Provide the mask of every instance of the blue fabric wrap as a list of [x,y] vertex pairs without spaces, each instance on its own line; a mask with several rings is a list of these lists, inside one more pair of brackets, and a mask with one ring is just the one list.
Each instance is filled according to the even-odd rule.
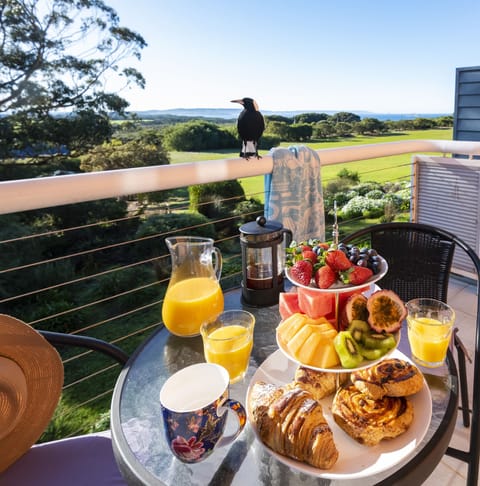
[[318,153],[306,146],[293,146],[288,148],[275,148],[270,151],[273,161],[273,169],[271,174],[266,174],[264,179],[265,195],[265,205],[264,214],[267,219],[281,221],[284,227],[291,230],[295,240],[300,241],[314,238],[325,239],[325,225],[323,195],[321,179],[321,165]]

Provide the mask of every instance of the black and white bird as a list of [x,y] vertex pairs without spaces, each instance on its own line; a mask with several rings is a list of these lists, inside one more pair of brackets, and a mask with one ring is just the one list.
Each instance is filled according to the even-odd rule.
[[241,104],[244,108],[238,117],[237,126],[238,132],[242,142],[242,147],[239,156],[247,159],[251,156],[255,156],[257,158],[261,158],[258,154],[258,142],[264,131],[265,127],[264,117],[258,109],[258,106],[254,99],[246,97],[244,99],[232,100],[232,102]]

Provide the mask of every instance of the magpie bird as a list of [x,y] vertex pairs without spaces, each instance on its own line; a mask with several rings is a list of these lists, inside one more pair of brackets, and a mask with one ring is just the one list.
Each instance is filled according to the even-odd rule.
[[258,150],[258,142],[264,131],[265,127],[265,122],[263,116],[258,109],[257,103],[252,98],[244,97],[246,98],[230,101],[243,105],[244,108],[238,117],[237,126],[238,132],[242,142],[242,147],[240,152],[240,156],[249,159],[250,156],[255,156],[259,159]]

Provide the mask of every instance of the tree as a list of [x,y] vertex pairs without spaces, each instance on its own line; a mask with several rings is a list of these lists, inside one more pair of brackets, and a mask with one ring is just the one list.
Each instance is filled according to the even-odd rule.
[[376,118],[366,117],[359,122],[355,124],[353,128],[357,133],[362,134],[373,134],[385,132],[388,129],[384,122],[381,121]]
[[238,146],[238,141],[232,132],[213,123],[205,121],[194,120],[189,122],[166,127],[163,133],[164,137],[165,145],[172,150],[187,151],[195,151],[224,148],[232,148]]
[[264,117],[267,123],[272,122],[283,122],[287,124],[292,124],[295,120],[292,118],[280,115],[276,115],[272,114],[273,115],[267,115]]
[[436,127],[436,123],[434,119],[431,119],[422,117],[418,117],[413,120],[413,128],[416,130],[424,130],[434,128]]
[[111,170],[125,168],[161,165],[169,164],[169,158],[161,146],[141,140],[134,140],[123,143],[117,139],[110,142],[106,142],[94,148],[83,158],[80,166],[82,170],[89,171]]
[[335,125],[335,129],[336,135],[343,137],[351,135],[352,131],[352,124],[347,122],[337,122]]
[[453,116],[449,115],[445,116],[441,116],[436,118],[435,121],[437,126],[440,127],[452,127],[453,125]]
[[289,141],[306,141],[310,139],[312,135],[312,125],[305,123],[294,123],[289,128]]
[[300,114],[295,117],[295,122],[296,124],[305,123],[315,123],[326,120],[330,117],[325,113],[302,113],[304,114]]
[[123,111],[128,105],[125,100],[111,92],[104,91],[104,82],[118,71],[127,84],[133,82],[143,87],[144,79],[138,71],[130,67],[122,67],[122,61],[129,56],[140,58],[140,50],[147,45],[140,35],[119,25],[119,18],[115,11],[101,0],[52,0],[48,2],[35,0],[0,0],[0,112],[28,112],[42,114],[61,109],[85,109]]
[[353,113],[347,112],[339,112],[331,116],[329,120],[333,123],[345,122],[348,123],[355,123],[360,121],[361,120],[360,116],[357,115]]
[[335,125],[328,121],[322,121],[313,125],[312,136],[315,138],[328,138],[334,135],[335,133]]
[[[12,149],[20,152],[12,155],[22,156],[21,151],[34,148],[30,156],[50,154],[60,146],[67,144],[66,151],[77,151],[91,147],[109,138],[111,133],[108,116],[109,112],[124,113],[129,103],[117,94],[124,87],[133,83],[143,88],[145,82],[143,76],[135,69],[126,65],[127,58],[134,57],[140,60],[140,51],[147,45],[140,35],[120,25],[118,14],[101,0],[0,0],[0,113],[5,113],[8,117],[2,121],[2,132],[6,129],[9,136],[9,144],[2,144],[0,156],[9,157]],[[109,84],[121,79],[123,86]]]
[[266,131],[268,134],[278,136],[282,140],[289,140],[289,127],[292,125],[282,121],[268,121],[266,127]]

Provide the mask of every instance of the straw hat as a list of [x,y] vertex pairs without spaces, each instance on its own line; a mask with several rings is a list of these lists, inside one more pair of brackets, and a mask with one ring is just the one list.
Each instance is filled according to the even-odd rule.
[[59,400],[63,383],[63,365],[58,353],[39,333],[22,321],[0,313],[0,473],[6,469],[25,453],[40,437],[50,420]]

